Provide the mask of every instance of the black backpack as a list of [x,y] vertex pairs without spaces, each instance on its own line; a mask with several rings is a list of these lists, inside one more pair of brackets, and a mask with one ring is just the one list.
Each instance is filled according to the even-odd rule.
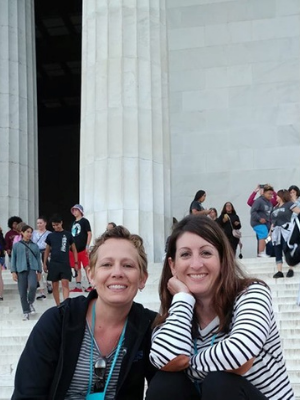
[[294,266],[300,263],[300,218],[299,220],[300,215],[300,213],[292,222],[293,226],[291,228],[291,232],[288,240],[287,241],[286,245],[283,250],[285,255],[285,259],[288,265],[290,266]]

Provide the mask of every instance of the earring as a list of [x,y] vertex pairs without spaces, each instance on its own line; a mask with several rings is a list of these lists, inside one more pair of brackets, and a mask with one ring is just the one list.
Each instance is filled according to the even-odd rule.
[[143,290],[143,288],[139,288],[139,291],[142,292]]

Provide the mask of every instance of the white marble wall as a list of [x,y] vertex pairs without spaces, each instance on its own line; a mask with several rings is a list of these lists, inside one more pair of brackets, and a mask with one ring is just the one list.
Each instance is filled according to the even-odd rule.
[[36,89],[35,42],[34,7],[33,0],[0,0],[0,135],[0,165],[1,177],[0,200],[0,221],[3,231],[7,230],[6,224],[9,216],[20,215],[25,222],[34,223],[37,214],[38,204],[37,140]]
[[216,207],[219,211],[227,200],[234,204],[243,224],[244,255],[254,256],[256,249],[254,234],[249,224],[249,208],[245,202],[257,183],[272,183],[276,189],[285,188],[292,184],[300,185],[300,0],[167,0],[170,77],[170,110],[172,169],[172,186],[173,216],[180,218],[184,216],[195,193],[199,188],[207,191],[206,207]]
[[83,5],[81,140],[80,179],[80,200],[92,225],[95,236],[101,234],[109,221],[125,225],[131,232],[138,233],[143,237],[149,261],[160,261],[163,253],[165,238],[169,231],[171,210],[170,199],[170,145],[169,130],[167,42],[165,0],[152,1],[148,0],[118,0],[107,2],[84,0]]

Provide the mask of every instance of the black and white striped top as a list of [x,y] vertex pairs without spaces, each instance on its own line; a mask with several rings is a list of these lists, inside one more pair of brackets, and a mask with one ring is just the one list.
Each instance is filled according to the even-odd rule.
[[[270,400],[290,400],[295,399],[284,362],[279,334],[272,307],[272,300],[270,290],[262,284],[256,282],[252,284],[236,298],[234,305],[232,319],[228,333],[216,333],[219,321],[217,316],[205,329],[199,331],[199,335],[197,339],[197,354],[195,355],[193,341],[191,335],[192,320],[195,301],[194,297],[186,293],[179,293],[174,296],[167,320],[153,332],[150,360],[155,367],[161,368],[181,353],[190,357],[190,365],[187,372],[192,380],[198,379],[202,381],[210,371],[222,371],[239,368],[251,358],[255,358],[253,365],[244,376]],[[215,339],[212,346],[213,336],[216,334]]]
[[[90,353],[92,336],[88,324],[86,323],[85,331],[77,363],[73,377],[65,399],[66,400],[85,400],[87,394],[89,382],[90,360]],[[116,389],[123,358],[126,353],[126,349],[122,346],[106,393],[105,400],[114,400],[115,398]],[[105,378],[105,382],[106,382],[115,353],[116,347],[107,357],[107,364]],[[102,355],[94,338],[93,362],[95,365],[95,361]],[[91,392],[92,394],[96,378],[95,373],[93,376]]]

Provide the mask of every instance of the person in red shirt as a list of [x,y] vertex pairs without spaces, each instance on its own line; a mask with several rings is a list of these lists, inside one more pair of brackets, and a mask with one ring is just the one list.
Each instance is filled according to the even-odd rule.
[[17,216],[13,216],[8,219],[8,227],[11,229],[6,233],[5,238],[5,249],[9,257],[11,257],[13,242],[15,236],[19,235],[19,233],[17,229],[17,225],[23,220],[19,217]]
[[[253,192],[252,192],[247,201],[247,203],[251,208],[253,204],[258,193],[260,197],[263,193],[263,189],[265,185],[260,185],[259,183]],[[277,199],[276,201],[277,195],[276,191],[273,191],[273,194],[271,200],[270,200],[273,206],[275,207],[277,204]],[[270,185],[268,184],[267,184],[268,186]]]

